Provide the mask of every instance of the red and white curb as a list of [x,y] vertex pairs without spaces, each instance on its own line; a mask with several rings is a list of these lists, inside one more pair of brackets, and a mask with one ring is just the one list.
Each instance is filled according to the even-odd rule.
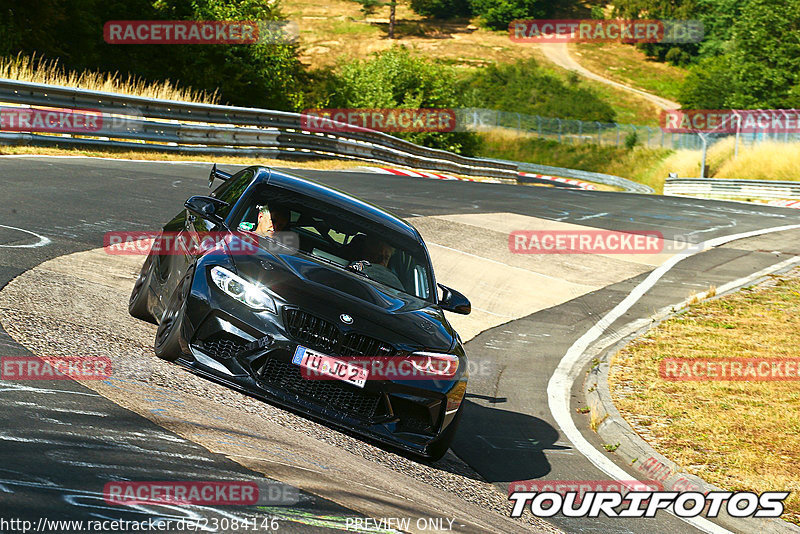
[[[385,167],[361,167],[364,171],[402,176],[420,177],[443,180],[476,181],[495,183],[504,183],[499,180],[491,179],[476,180],[475,179],[428,171],[401,169]],[[597,190],[596,185],[579,180],[551,176],[532,173],[519,172],[519,175],[537,178],[550,181],[568,184],[580,189],[587,190]]]
[[533,173],[519,172],[521,176],[533,177],[545,180],[562,183],[569,184],[584,190],[597,190],[596,186],[593,184],[579,180],[550,176]]
[[765,203],[769,204],[767,205],[799,209],[800,209],[800,201],[794,200],[771,200]]
[[397,175],[402,176],[407,176],[420,177],[444,180],[451,180],[474,181],[474,179],[459,177],[451,175],[426,171],[419,171],[382,167],[361,167],[361,169],[376,173]]

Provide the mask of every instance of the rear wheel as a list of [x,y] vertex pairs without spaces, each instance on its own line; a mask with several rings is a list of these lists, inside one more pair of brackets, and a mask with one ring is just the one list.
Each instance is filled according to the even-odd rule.
[[462,403],[451,422],[438,438],[427,447],[427,459],[431,461],[438,461],[445,455],[453,440],[463,412],[464,403]]
[[181,344],[181,331],[183,327],[187,298],[191,285],[191,275],[188,275],[177,288],[170,299],[157,331],[154,346],[154,350],[157,357],[169,361],[175,361],[186,354]]
[[149,311],[147,306],[150,278],[153,262],[152,256],[148,256],[134,285],[129,301],[128,309],[130,315],[138,319],[146,321],[155,324],[157,323],[156,319]]

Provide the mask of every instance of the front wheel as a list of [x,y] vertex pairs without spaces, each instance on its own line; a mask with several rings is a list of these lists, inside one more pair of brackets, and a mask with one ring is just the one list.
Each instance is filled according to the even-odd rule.
[[155,318],[150,312],[147,307],[148,294],[149,292],[150,274],[153,264],[153,258],[151,254],[146,260],[134,285],[129,301],[128,309],[131,316],[138,319],[155,324],[158,324]]
[[463,401],[455,416],[448,426],[436,440],[427,446],[427,459],[434,462],[439,460],[445,455],[451,444],[455,436],[456,431],[461,419],[464,407]]
[[177,288],[170,299],[157,331],[153,350],[158,358],[173,362],[186,355],[181,343],[181,332],[183,328],[187,298],[191,285],[191,276],[187,276]]

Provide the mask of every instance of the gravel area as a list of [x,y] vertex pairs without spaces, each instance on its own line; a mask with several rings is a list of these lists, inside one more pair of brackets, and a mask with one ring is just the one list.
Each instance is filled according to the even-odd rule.
[[[68,255],[47,262],[15,279],[0,292],[0,320],[7,333],[39,356],[104,356],[111,359],[115,377],[182,391],[279,424],[306,437],[333,445],[352,454],[458,496],[465,501],[507,517],[510,509],[507,495],[488,483],[450,451],[441,461],[431,464],[420,463],[370,444],[359,439],[201,378],[181,367],[156,358],[151,349],[156,327],[131,318],[127,312],[127,303],[130,290],[143,258],[122,259],[94,251],[70,255],[80,264],[91,264],[93,270],[87,275],[65,263],[74,260]],[[557,528],[525,513],[520,520],[536,532],[560,532]],[[110,280],[103,277],[105,261],[115,274]]]

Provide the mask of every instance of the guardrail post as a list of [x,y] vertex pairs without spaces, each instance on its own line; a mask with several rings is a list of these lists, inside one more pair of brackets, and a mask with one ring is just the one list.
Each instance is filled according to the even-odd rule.
[[582,132],[583,128],[582,127],[583,121],[578,120],[579,130],[579,139],[582,143]]
[[537,128],[538,138],[542,138],[541,116],[536,115],[537,121]]
[[562,140],[562,123],[561,119],[557,118],[556,119],[557,123],[558,121],[558,142],[560,143]]
[[702,153],[701,176],[703,178],[707,178],[706,166],[707,146],[707,138],[706,134],[698,133],[698,135],[702,142]]
[[597,140],[597,144],[600,145],[602,144],[602,126],[600,122],[599,121],[595,121],[596,124],[598,129],[597,134],[598,135]]
[[521,125],[521,117],[520,113],[516,112],[518,126],[517,129],[521,131],[522,130]]
[[646,146],[649,148],[652,131],[652,129],[648,126],[646,127],[647,131],[647,137]]
[[619,124],[615,123],[614,122],[616,129],[616,134],[617,132],[616,139],[616,146],[619,146],[620,142],[620,129]]

